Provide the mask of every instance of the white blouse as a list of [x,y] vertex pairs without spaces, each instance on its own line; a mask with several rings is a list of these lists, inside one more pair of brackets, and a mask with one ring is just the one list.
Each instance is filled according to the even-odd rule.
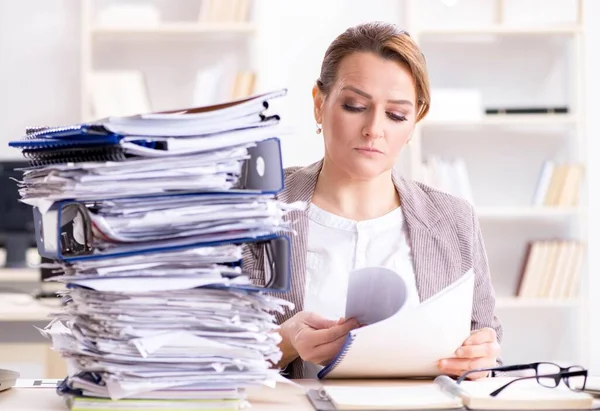
[[[304,310],[314,312],[327,318],[336,320],[344,316],[349,273],[355,269],[373,266],[385,267],[396,271],[405,281],[407,289],[405,308],[417,306],[419,302],[413,265],[405,221],[400,207],[381,217],[357,222],[328,212],[311,203],[308,209],[309,224],[306,269],[306,282]],[[304,362],[304,378],[315,378],[321,366]]]
[[385,267],[396,271],[406,283],[408,300],[405,307],[414,306],[419,304],[414,271],[405,221],[400,207],[381,217],[357,222],[328,212],[311,203],[308,209],[309,224],[306,269],[306,284],[304,306],[304,311],[311,311],[330,319],[338,319],[344,316],[349,273],[355,269],[373,266]]

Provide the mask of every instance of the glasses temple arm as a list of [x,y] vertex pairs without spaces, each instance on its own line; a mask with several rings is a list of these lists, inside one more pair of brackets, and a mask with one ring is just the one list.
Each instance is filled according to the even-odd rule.
[[494,391],[490,393],[490,396],[494,397],[496,396],[502,391],[514,382],[523,380],[530,379],[539,378],[536,376],[526,376],[528,377],[523,377],[514,379],[510,381],[504,385]]

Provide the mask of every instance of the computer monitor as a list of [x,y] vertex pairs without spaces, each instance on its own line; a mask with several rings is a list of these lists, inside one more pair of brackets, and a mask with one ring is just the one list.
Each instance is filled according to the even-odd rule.
[[18,169],[30,166],[27,161],[10,161],[0,160],[0,246],[6,250],[6,257],[4,266],[7,268],[23,268],[27,267],[27,263],[26,254],[28,249],[36,246],[33,213],[32,207],[19,201],[20,197],[17,184],[11,177],[21,181],[23,172]]

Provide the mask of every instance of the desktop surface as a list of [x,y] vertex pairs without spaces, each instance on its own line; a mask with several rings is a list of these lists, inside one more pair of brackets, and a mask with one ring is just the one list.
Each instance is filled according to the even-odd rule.
[[[286,383],[278,383],[275,389],[264,386],[254,387],[248,390],[248,399],[252,406],[251,411],[314,411],[314,408],[306,395],[306,389],[317,389],[322,386],[340,385],[345,386],[404,386],[412,384],[423,384],[423,381],[397,380],[335,380],[325,381],[304,379],[292,381],[292,384]],[[0,410],[23,411],[63,411],[67,410],[64,399],[58,395],[54,388],[12,388],[4,392],[0,392]]]
[[[314,411],[313,407],[302,389],[288,384],[278,384],[275,389],[264,387],[250,390],[249,399],[252,405],[252,411]],[[53,388],[13,388],[0,393],[0,410],[23,411],[64,411],[68,409],[63,398],[59,396]],[[298,382],[303,386],[309,388],[318,388],[319,382],[315,380],[303,380]]]

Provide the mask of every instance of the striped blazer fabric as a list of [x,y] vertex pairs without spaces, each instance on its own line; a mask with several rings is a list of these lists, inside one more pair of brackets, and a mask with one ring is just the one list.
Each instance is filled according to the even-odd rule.
[[[473,267],[475,280],[471,326],[472,330],[488,327],[495,329],[498,341],[502,341],[502,327],[495,314],[495,294],[490,279],[488,261],[477,217],[471,204],[466,201],[419,183],[407,180],[394,171],[392,175],[393,182],[398,191],[410,241],[419,298],[421,302],[426,300],[454,282]],[[286,218],[291,221],[296,234],[290,234],[291,244],[291,289],[288,293],[274,295],[292,302],[296,308],[276,316],[279,325],[303,309],[306,267],[307,241],[309,223],[306,211],[291,211]],[[311,201],[322,165],[322,160],[306,167],[293,167],[285,170],[285,188],[278,194],[278,200],[288,203],[300,201],[308,205]],[[256,284],[265,285],[265,262],[263,250],[250,245],[244,249],[243,266]],[[284,375],[291,378],[303,378],[303,368],[302,359],[297,359],[284,370]]]

